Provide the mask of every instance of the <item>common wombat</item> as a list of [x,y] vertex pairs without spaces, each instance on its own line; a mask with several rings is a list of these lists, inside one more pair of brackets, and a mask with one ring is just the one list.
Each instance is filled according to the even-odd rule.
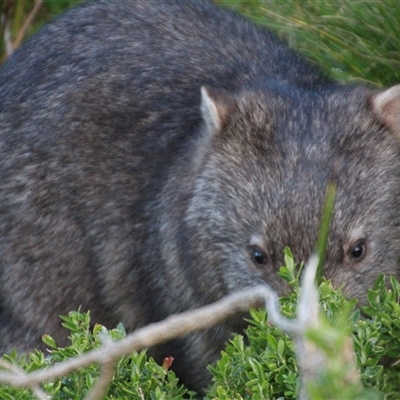
[[[400,245],[400,90],[399,86],[379,93],[363,87],[336,85],[266,30],[259,28],[228,11],[200,1],[164,0],[99,0],[74,9],[41,30],[6,62],[0,72],[0,235],[1,351],[7,351],[15,345],[20,351],[39,346],[42,333],[49,333],[62,343],[63,337],[58,315],[80,307],[91,310],[93,321],[112,326],[121,320],[129,331],[172,314],[207,304],[235,290],[266,282],[279,291],[284,290],[276,273],[282,262],[284,245],[291,248],[297,260],[306,260],[314,246],[327,182],[333,178],[337,183],[336,201],[328,245],[325,274],[350,295],[363,300],[367,289],[380,273],[399,275]],[[174,367],[183,381],[197,390],[207,382],[206,364],[215,360],[232,331],[242,328],[240,317],[223,325],[172,342],[154,351],[156,357],[175,356]]]

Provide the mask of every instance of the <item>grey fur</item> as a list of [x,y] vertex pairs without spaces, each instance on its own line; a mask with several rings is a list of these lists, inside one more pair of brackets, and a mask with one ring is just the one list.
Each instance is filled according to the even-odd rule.
[[[297,260],[306,260],[314,246],[327,182],[337,181],[337,198],[327,252],[326,275],[362,301],[367,289],[381,272],[399,276],[400,244],[400,96],[398,86],[379,95],[364,87],[341,87],[327,80],[317,70],[266,31],[225,10],[197,1],[99,0],[74,9],[41,30],[3,65],[0,71],[0,257],[1,328],[0,349],[7,352],[13,345],[22,351],[39,346],[42,333],[50,333],[61,343],[65,340],[58,316],[78,307],[92,312],[92,320],[111,327],[121,320],[129,331],[172,314],[213,302],[230,292],[266,281],[280,292],[285,289],[276,274],[283,261],[283,246],[290,246]],[[211,330],[188,336],[152,351],[158,357],[175,356],[174,367],[183,381],[193,388],[201,389],[208,380],[206,364],[215,360],[232,331],[243,329],[242,319],[238,318]],[[268,261],[262,267],[252,262],[251,245],[264,251]],[[357,261],[350,253],[362,239],[367,252]]]

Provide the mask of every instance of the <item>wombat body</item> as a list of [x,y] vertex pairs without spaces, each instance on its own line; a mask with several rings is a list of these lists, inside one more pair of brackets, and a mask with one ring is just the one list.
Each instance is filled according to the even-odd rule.
[[[327,184],[333,179],[337,185],[336,201],[327,251],[325,275],[361,301],[380,272],[399,276],[400,239],[400,90],[396,87],[380,93],[361,87],[336,86],[272,35],[228,11],[200,1],[140,1],[100,0],[75,8],[40,31],[14,54],[0,69],[0,347],[3,352],[15,347],[22,351],[40,346],[42,333],[53,335],[61,344],[65,340],[58,316],[75,309],[91,310],[92,320],[112,327],[121,320],[129,331],[172,314],[213,302],[228,293],[264,282],[281,292],[284,288],[276,273],[283,261],[283,248],[289,245],[298,261],[307,259],[314,246]],[[183,381],[197,390],[207,382],[206,364],[215,361],[231,332],[242,328],[240,317],[208,331],[190,335],[153,351],[157,357],[175,356],[174,367]]]

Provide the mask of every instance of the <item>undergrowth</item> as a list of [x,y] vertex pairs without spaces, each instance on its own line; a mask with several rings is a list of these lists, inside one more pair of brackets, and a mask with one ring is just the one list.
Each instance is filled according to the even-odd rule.
[[[339,290],[333,289],[329,281],[323,280],[319,287],[323,324],[309,333],[310,339],[334,359],[347,337],[351,334],[363,386],[342,385],[346,369],[338,358],[330,370],[320,376],[309,389],[311,399],[397,399],[400,391],[400,303],[400,283],[393,278],[388,279],[381,276],[368,294],[368,306],[358,309],[354,300],[346,300]],[[293,340],[279,329],[269,323],[266,311],[262,309],[250,311],[249,325],[244,335],[235,334],[223,352],[217,364],[209,367],[213,378],[205,399],[296,399],[299,392],[299,377]],[[109,387],[106,399],[194,399],[200,397],[181,386],[173,371],[166,365],[158,366],[152,358],[147,358],[145,350],[121,358],[117,363],[115,375]],[[43,339],[49,350],[45,353],[37,350],[27,355],[19,356],[14,352],[2,357],[29,372],[56,364],[88,351],[101,345],[101,335],[106,335],[115,341],[125,336],[125,331],[121,324],[111,331],[100,325],[90,328],[90,314],[72,313],[62,317],[64,327],[69,330],[70,346],[60,349],[50,336],[45,335]],[[99,367],[94,365],[75,372],[64,378],[44,383],[42,387],[54,399],[81,399],[93,385],[99,374]],[[299,272],[288,249],[286,253],[286,266],[281,268],[280,275],[291,285],[292,291],[279,300],[284,316],[294,317],[299,287]],[[23,390],[1,385],[0,390],[0,399],[33,399],[33,394],[27,389]]]

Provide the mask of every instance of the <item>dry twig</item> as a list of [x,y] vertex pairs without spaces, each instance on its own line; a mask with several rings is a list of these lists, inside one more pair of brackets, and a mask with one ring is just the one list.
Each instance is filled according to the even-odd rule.
[[22,25],[19,29],[14,40],[13,41],[12,45],[13,49],[14,50],[19,47],[33,21],[36,15],[41,7],[43,3],[43,0],[35,0],[34,6]]
[[4,9],[1,15],[1,26],[3,31],[4,43],[6,51],[6,57],[8,57],[12,54],[15,49],[19,47],[26,35],[35,18],[43,3],[43,0],[35,0],[34,6],[24,21],[22,25],[18,30],[15,36],[15,40],[12,39],[10,23],[9,16],[9,9]]

